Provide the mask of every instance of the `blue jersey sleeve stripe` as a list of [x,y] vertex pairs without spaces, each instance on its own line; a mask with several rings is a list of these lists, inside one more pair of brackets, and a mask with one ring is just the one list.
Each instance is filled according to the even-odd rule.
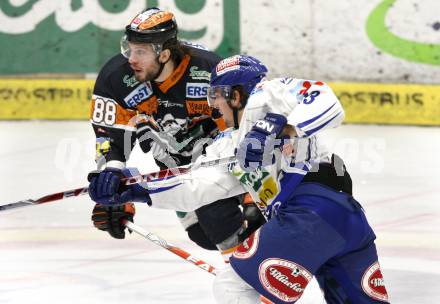
[[328,112],[335,106],[336,102],[335,103],[322,113],[308,120],[298,124],[297,126],[300,128],[302,128],[312,123],[324,115]]
[[306,131],[305,132],[306,135],[309,136],[323,128],[338,116],[342,113],[340,112],[338,113],[326,122],[313,129]]

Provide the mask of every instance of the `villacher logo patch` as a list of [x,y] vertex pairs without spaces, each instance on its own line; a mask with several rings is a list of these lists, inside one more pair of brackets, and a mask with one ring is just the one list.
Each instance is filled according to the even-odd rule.
[[309,282],[312,280],[312,274],[302,266],[293,262],[281,259],[271,258],[272,259],[267,259],[260,264],[259,271],[259,278],[262,285],[270,294],[283,301],[288,302],[294,302],[300,298]]
[[367,295],[377,300],[388,302],[388,295],[384,283],[383,277],[381,272],[379,263],[375,262],[366,270],[362,278],[362,288]]
[[259,229],[253,233],[241,244],[239,246],[233,253],[233,257],[237,258],[238,259],[247,259],[253,256],[257,250],[259,241],[260,229]]

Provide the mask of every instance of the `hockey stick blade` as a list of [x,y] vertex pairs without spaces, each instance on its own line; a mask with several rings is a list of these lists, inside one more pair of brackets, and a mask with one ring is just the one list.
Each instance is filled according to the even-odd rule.
[[[234,155],[229,157],[221,158],[198,163],[196,163],[192,166],[186,166],[167,169],[132,177],[130,178],[123,179],[125,185],[130,185],[142,182],[150,182],[156,180],[188,173],[192,170],[195,170],[199,168],[204,168],[217,166],[234,164],[236,160]],[[38,205],[49,202],[65,199],[70,197],[79,196],[88,193],[88,187],[85,187],[51,194],[42,197],[36,200],[32,199],[22,200],[17,202],[0,205],[0,212],[3,211],[29,206]]]

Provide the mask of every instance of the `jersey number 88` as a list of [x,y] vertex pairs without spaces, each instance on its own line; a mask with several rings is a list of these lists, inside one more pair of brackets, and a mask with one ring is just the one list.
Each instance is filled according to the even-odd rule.
[[103,99],[97,98],[96,100],[95,98],[93,113],[92,118],[94,122],[99,123],[103,122],[108,125],[112,125],[115,123],[116,119],[116,106],[113,102],[109,101],[104,101]]

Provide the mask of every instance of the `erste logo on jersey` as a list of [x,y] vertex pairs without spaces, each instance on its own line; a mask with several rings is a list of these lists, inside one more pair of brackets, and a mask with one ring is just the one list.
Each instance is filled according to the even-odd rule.
[[383,277],[381,272],[379,263],[375,262],[366,270],[362,278],[361,282],[363,291],[369,296],[374,299],[386,302],[388,302],[388,295],[384,283]]
[[124,99],[125,102],[127,106],[134,108],[142,102],[153,94],[153,91],[150,83],[149,82],[147,83],[143,83],[141,84],[127,96]]
[[233,257],[237,258],[238,259],[247,259],[253,256],[257,250],[259,241],[260,229],[259,229],[253,233],[242,243],[241,243],[233,253]]
[[300,298],[309,282],[312,280],[312,274],[302,266],[296,263],[282,259],[271,258],[261,262],[259,269],[259,279],[263,287],[271,294],[282,301],[289,302],[294,302]]
[[186,86],[186,97],[189,98],[206,98],[209,85],[208,83],[187,83]]

